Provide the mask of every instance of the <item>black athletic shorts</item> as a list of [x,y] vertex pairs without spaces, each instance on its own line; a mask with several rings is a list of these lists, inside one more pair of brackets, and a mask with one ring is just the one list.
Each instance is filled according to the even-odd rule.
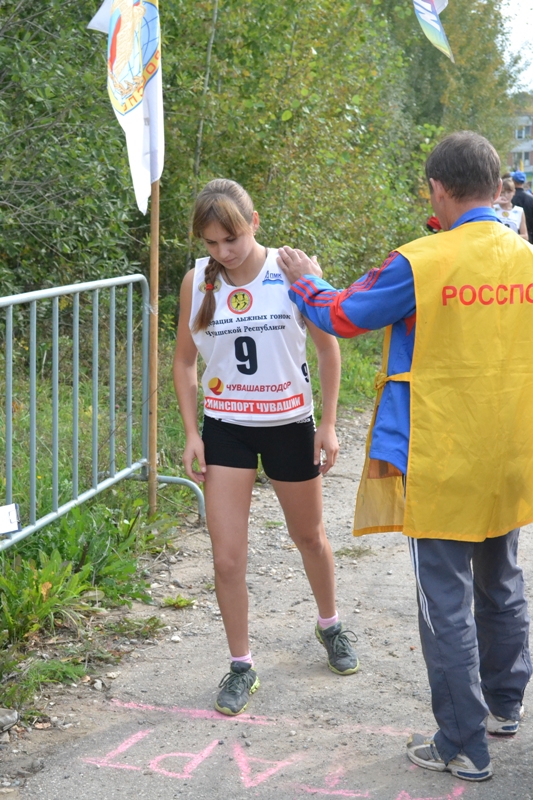
[[204,443],[206,464],[248,469],[257,469],[259,454],[265,474],[273,480],[292,482],[306,481],[319,476],[319,466],[314,464],[314,441],[315,425],[312,417],[296,422],[282,425],[259,427],[246,426],[225,422],[206,415],[203,422],[202,438]]

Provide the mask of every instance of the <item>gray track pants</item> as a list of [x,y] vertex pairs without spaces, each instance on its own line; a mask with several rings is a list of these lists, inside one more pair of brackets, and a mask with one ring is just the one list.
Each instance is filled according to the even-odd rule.
[[431,689],[433,710],[439,729],[434,742],[446,764],[462,750],[480,770],[490,762],[484,721],[489,709],[493,714],[517,721],[524,692],[532,672],[528,638],[529,620],[522,571],[517,562],[519,528],[505,535],[479,543],[433,539],[409,539],[409,546],[418,587],[419,631]]

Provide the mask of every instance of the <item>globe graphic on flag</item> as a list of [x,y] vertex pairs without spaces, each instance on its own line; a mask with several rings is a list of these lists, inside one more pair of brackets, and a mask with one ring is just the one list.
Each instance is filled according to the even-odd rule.
[[111,101],[116,111],[123,115],[128,113],[141,103],[145,86],[157,71],[159,67],[159,18],[157,4],[148,0],[140,0],[132,6],[122,0],[115,0],[111,22],[108,46],[108,89]]
[[[142,62],[145,67],[151,62],[159,46],[159,18],[157,6],[145,0],[144,4],[145,8],[145,14],[143,18],[141,31],[142,53]],[[150,80],[156,70],[146,78],[146,83]]]

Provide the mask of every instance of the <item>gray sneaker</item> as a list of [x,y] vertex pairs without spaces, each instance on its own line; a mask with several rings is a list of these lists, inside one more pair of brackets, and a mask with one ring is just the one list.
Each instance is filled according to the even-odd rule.
[[215,703],[215,708],[221,713],[232,716],[237,715],[246,709],[249,699],[249,695],[252,694],[259,688],[260,684],[256,671],[251,666],[251,664],[245,662],[233,661],[230,666],[230,672],[223,677],[219,685],[220,690]]
[[317,623],[315,630],[316,637],[321,644],[326,648],[328,656],[328,665],[330,669],[337,674],[342,675],[348,675],[356,673],[359,668],[359,660],[347,634],[352,634],[354,644],[358,639],[352,631],[344,630],[341,621],[323,630]]
[[513,720],[494,715],[490,712],[485,721],[486,723],[487,732],[494,735],[510,736],[516,734],[520,725],[520,721],[524,715],[524,706],[522,705],[519,711],[519,720]]
[[458,753],[447,765],[442,759],[435,744],[433,737],[427,738],[420,734],[412,734],[407,743],[407,755],[412,762],[425,769],[442,772],[447,771],[457,778],[470,781],[484,781],[494,775],[490,761],[486,767],[480,770],[474,764],[464,753]]

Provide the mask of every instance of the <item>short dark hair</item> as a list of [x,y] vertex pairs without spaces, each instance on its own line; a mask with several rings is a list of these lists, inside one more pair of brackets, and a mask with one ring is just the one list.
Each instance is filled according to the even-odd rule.
[[428,182],[430,178],[440,181],[445,189],[457,200],[474,199],[482,199],[494,196],[498,188],[500,177],[500,159],[495,149],[486,138],[471,131],[460,131],[447,136],[433,149],[426,162],[426,175]]

